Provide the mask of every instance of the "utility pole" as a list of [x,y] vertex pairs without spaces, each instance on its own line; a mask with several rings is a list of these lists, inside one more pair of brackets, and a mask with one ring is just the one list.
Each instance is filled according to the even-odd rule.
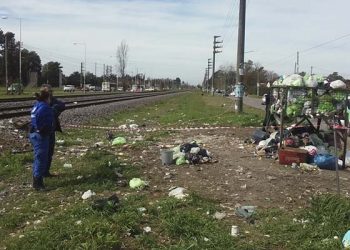
[[209,92],[209,87],[210,73],[210,69],[212,69],[212,65],[211,58],[208,58],[208,67],[207,68],[208,72],[207,77],[208,77],[207,86],[207,92]]
[[105,81],[105,64],[103,64],[103,81]]
[[213,59],[212,76],[212,83],[211,87],[213,97],[214,95],[214,85],[215,69],[215,56],[217,53],[221,53],[223,51],[220,51],[216,50],[221,48],[223,47],[219,45],[223,43],[223,41],[217,41],[217,38],[221,37],[219,36],[214,36],[213,49]]
[[82,87],[83,83],[82,85],[83,79],[82,81],[83,77],[83,62],[81,62],[81,70],[80,83],[80,87]]
[[311,66],[311,70],[310,74],[312,77],[313,73],[313,66]]
[[6,94],[10,93],[8,91],[8,70],[7,65],[8,55],[7,40],[7,34],[5,34],[5,78],[6,90]]
[[296,69],[296,73],[299,74],[299,51],[297,51],[297,56]]
[[246,0],[240,0],[239,18],[238,37],[237,58],[237,84],[235,90],[235,102],[236,100],[235,108],[236,112],[241,113],[243,112],[243,101],[244,89],[243,85],[244,73],[244,61],[245,29],[245,24],[246,4]]

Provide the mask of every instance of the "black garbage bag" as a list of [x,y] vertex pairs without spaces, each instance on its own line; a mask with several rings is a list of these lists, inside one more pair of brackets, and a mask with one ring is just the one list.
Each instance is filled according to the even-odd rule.
[[189,161],[189,163],[194,165],[199,164],[201,160],[201,156],[197,154],[194,154],[188,153],[185,155],[185,159]]
[[209,156],[206,149],[200,149],[200,150],[197,154],[202,157],[209,157]]
[[252,138],[254,142],[255,143],[259,143],[259,142],[268,138],[269,138],[269,134],[267,132],[260,130],[262,129],[259,129],[255,130],[252,136]]
[[200,147],[196,144],[198,143],[186,143],[180,146],[180,152],[187,153],[189,153],[191,149],[191,148],[198,147]]

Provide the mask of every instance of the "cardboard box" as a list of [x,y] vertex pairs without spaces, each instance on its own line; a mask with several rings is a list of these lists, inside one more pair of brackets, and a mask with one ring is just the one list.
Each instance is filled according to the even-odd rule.
[[303,149],[288,147],[283,148],[279,149],[278,156],[279,154],[279,163],[284,165],[288,164],[297,163],[307,162],[308,156],[308,151]]

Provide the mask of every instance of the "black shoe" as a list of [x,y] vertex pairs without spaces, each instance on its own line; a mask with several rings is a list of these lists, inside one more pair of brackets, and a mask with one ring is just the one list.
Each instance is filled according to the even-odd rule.
[[33,188],[38,191],[42,190],[46,189],[45,188],[43,181],[43,177],[33,177]]

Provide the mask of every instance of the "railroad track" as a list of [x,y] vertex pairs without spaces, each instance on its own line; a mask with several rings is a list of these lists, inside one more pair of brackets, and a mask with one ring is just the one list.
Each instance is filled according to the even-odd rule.
[[[90,99],[77,99],[74,101],[65,101],[66,109],[73,109],[85,107],[89,106],[105,104],[115,102],[119,102],[128,100],[139,99],[148,97],[165,95],[170,94],[176,92],[155,92],[151,93],[142,93],[122,95],[121,94],[112,96],[113,95],[104,95],[101,99],[101,96],[93,96],[96,98]],[[0,108],[0,120],[3,119],[25,116],[29,115],[33,104],[20,104],[13,107],[8,107]],[[84,96],[79,96],[82,97]],[[33,99],[28,99],[31,100]]]
[[[91,94],[77,94],[59,95],[55,95],[56,98],[63,99],[70,98],[89,97],[103,96],[118,95],[122,95],[125,93],[95,93]],[[25,96],[27,97],[24,97],[6,98],[0,99],[0,103],[19,102],[25,101],[29,101],[33,100],[34,96],[34,93],[32,97]]]

